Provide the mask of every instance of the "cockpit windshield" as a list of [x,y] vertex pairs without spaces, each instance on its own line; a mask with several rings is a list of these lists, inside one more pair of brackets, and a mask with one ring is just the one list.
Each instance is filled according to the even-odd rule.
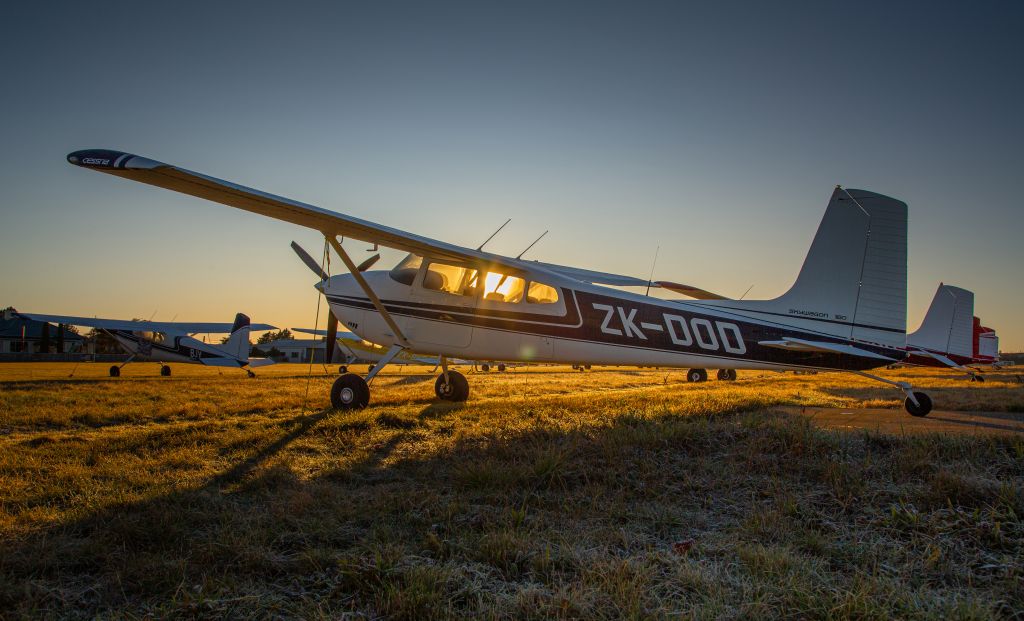
[[413,254],[409,254],[397,265],[391,270],[390,275],[393,280],[406,285],[412,285],[422,263],[422,257]]

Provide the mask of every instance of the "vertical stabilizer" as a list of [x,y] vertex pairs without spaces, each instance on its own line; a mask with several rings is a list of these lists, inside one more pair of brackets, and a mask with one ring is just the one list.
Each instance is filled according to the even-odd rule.
[[228,355],[236,358],[244,363],[248,362],[249,354],[251,347],[249,340],[250,330],[250,321],[249,317],[242,313],[238,313],[235,318],[231,333],[228,339],[221,347]]
[[974,356],[974,320],[973,316],[974,294],[968,290],[940,283],[924,319],[919,329],[907,336],[908,347],[928,350],[948,355],[955,355],[969,358]]
[[786,293],[774,300],[710,302],[711,304],[749,312],[753,317],[759,314],[788,316],[786,322],[796,327],[838,337],[902,348],[906,342],[907,230],[907,205],[900,201],[874,192],[836,187],[796,281]]

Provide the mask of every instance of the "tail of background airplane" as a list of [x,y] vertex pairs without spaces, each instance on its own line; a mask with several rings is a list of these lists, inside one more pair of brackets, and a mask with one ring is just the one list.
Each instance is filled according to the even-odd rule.
[[997,360],[999,355],[998,346],[998,337],[993,329],[983,326],[978,317],[974,317],[973,334],[974,341],[973,343],[974,357],[976,361],[985,362],[993,361]]
[[228,339],[221,347],[228,354],[244,362],[248,362],[251,346],[249,341],[250,329],[250,318],[242,313],[238,313],[235,318],[231,333]]
[[961,288],[940,283],[920,328],[907,336],[907,344],[909,348],[915,348],[970,358],[974,356],[974,332],[973,317],[974,293]]
[[868,191],[836,187],[796,281],[786,293],[774,300],[722,301],[713,303],[726,308],[787,317],[786,324],[837,337],[902,348],[906,342],[907,256],[907,205],[901,201]]

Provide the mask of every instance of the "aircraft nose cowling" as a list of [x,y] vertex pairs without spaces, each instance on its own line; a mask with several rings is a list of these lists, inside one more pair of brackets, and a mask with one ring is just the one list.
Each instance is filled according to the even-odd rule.
[[165,165],[164,164],[139,156],[124,152],[104,149],[89,149],[72,152],[67,157],[67,161],[74,165],[87,168],[115,170],[120,169],[150,169]]

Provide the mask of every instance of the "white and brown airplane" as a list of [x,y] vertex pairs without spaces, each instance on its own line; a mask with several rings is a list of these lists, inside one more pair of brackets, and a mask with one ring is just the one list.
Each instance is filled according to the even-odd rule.
[[[649,286],[648,280],[509,257],[450,244],[281,197],[136,155],[112,150],[83,150],[66,156],[71,164],[210,200],[320,231],[350,271],[317,284],[346,328],[368,341],[388,346],[388,353],[366,377],[344,374],[332,385],[331,402],[337,408],[365,407],[370,400],[369,382],[393,358],[406,350],[441,356],[442,370],[434,386],[438,398],[462,402],[470,395],[467,378],[447,367],[448,358],[630,365],[687,368],[690,381],[705,381],[709,369],[721,369],[728,380],[736,369],[829,370],[857,373],[894,386],[906,393],[905,407],[910,414],[923,417],[932,409],[931,399],[905,382],[896,382],[864,372],[901,361],[906,357],[907,204],[870,191],[836,188],[796,281],[786,293],[772,300],[702,300],[668,301],[611,287]],[[405,251],[410,254],[390,271],[360,271],[340,242],[339,236]]]
[[[109,373],[110,377],[119,377],[121,368],[133,361],[149,361],[161,363],[161,376],[171,376],[171,368],[165,363],[176,362],[245,369],[250,377],[256,376],[251,368],[273,364],[273,360],[264,358],[250,358],[249,334],[251,330],[272,330],[277,328],[267,324],[251,324],[248,316],[238,312],[233,323],[175,322],[162,322],[110,319],[29,313],[17,313],[28,319],[70,325],[92,327],[108,333],[130,356],[123,364],[110,366]],[[215,345],[196,339],[195,334],[222,334],[229,335],[224,343]]]

